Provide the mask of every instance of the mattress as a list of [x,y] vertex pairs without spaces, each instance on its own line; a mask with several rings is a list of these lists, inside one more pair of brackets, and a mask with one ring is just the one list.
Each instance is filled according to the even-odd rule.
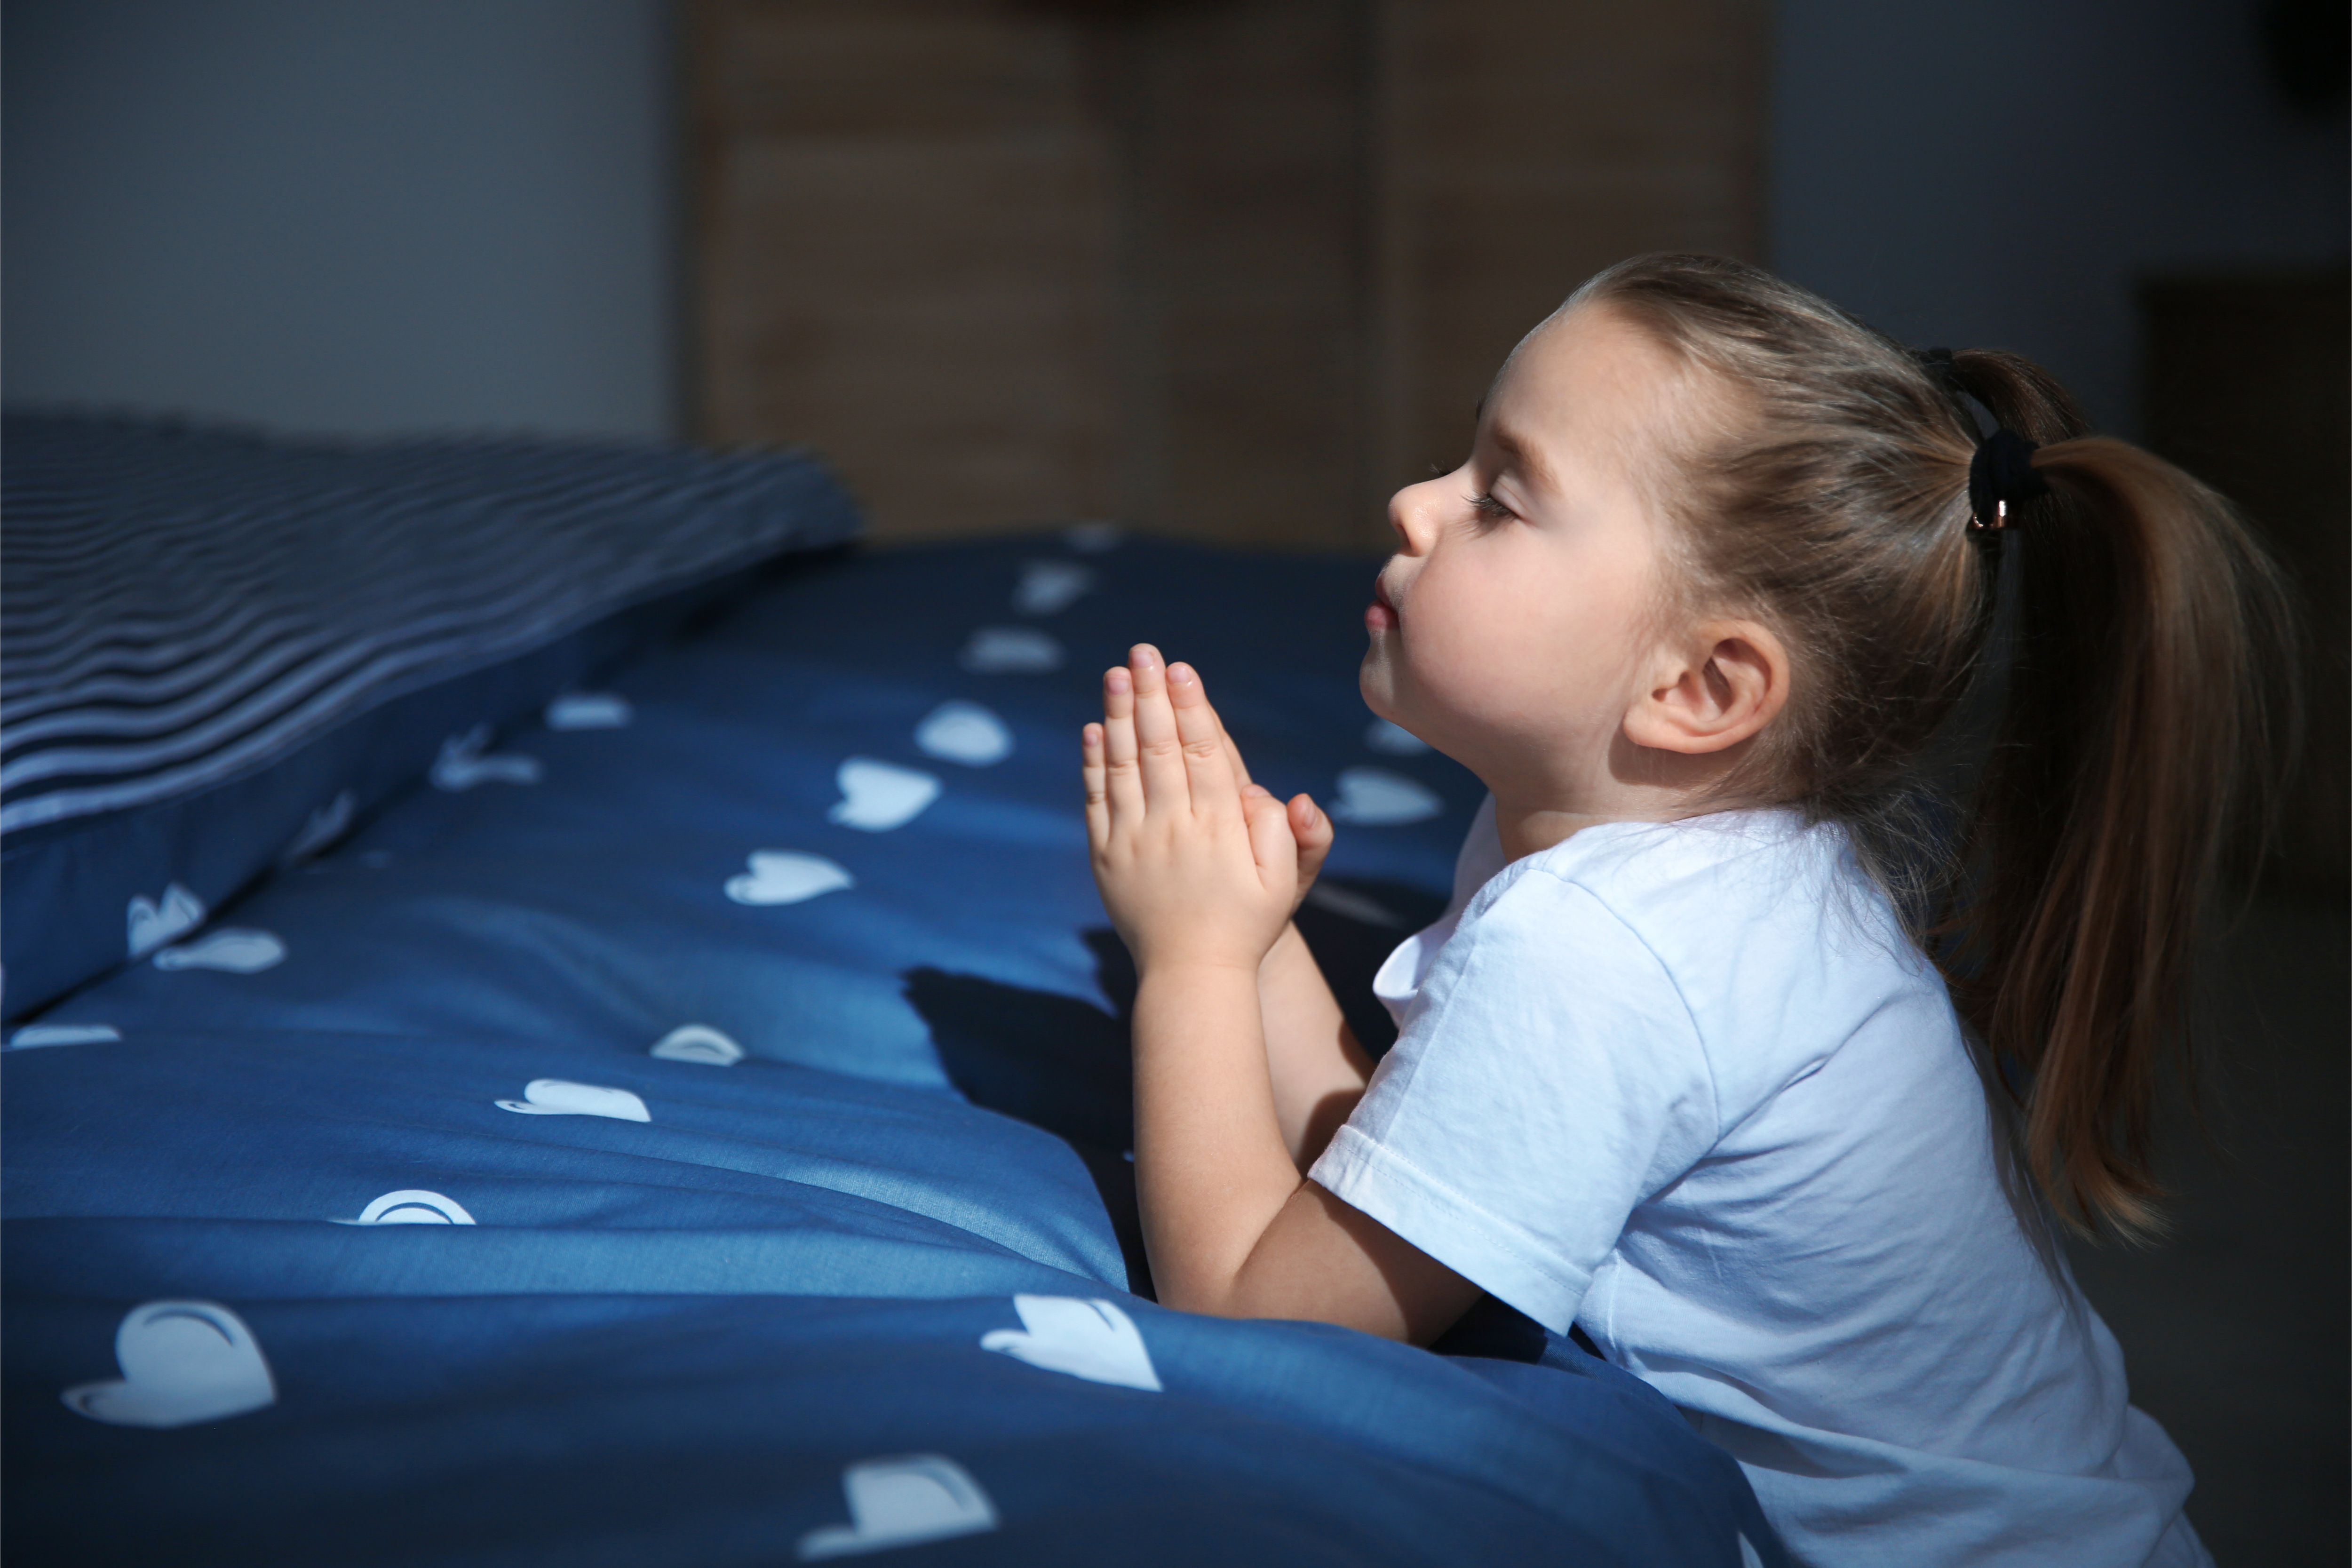
[[415,778],[290,862],[17,1026],[0,1054],[7,1552],[24,1562],[768,1563],[879,1552],[939,1563],[1737,1563],[1780,1557],[1738,1469],[1640,1381],[1489,1300],[1432,1352],[1319,1324],[1215,1321],[1156,1306],[1135,1224],[1124,1013],[1135,983],[1090,884],[1077,793],[1076,744],[1103,668],[1143,638],[1200,666],[1255,775],[1281,794],[1309,789],[1341,822],[1328,872],[1300,922],[1370,1045],[1389,1036],[1367,982],[1386,948],[1440,908],[1478,784],[1362,709],[1352,677],[1367,562],[1220,552],[1080,528],[976,544],[796,556],[509,723],[455,731]]

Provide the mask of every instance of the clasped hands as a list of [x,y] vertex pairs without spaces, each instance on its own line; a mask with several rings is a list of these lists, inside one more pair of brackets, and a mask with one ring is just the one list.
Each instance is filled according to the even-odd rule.
[[1105,907],[1141,972],[1166,967],[1227,967],[1255,971],[1286,929],[1333,842],[1333,825],[1305,793],[1285,803],[1254,782],[1191,666],[1165,664],[1155,647],[1140,643],[1103,678],[1104,721],[1085,726],[1082,765],[1092,866]]

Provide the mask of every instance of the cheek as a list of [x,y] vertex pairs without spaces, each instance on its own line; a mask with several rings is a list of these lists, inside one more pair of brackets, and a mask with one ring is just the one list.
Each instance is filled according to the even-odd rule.
[[1415,668],[1431,670],[1468,668],[1509,658],[1538,595],[1531,592],[1526,573],[1515,570],[1510,558],[1498,552],[1496,561],[1446,562],[1424,573],[1409,602],[1414,618],[1403,651]]
[[1506,584],[1490,580],[1495,574],[1465,570],[1462,563],[1442,563],[1426,570],[1412,587],[1402,633],[1377,642],[1364,667],[1367,683],[1379,679],[1386,694],[1401,707],[1475,716],[1490,705],[1510,683],[1510,673],[1520,654],[1516,628],[1521,617]]
[[1385,673],[1395,702],[1408,709],[1425,708],[1457,717],[1477,728],[1514,731],[1567,724],[1580,728],[1610,702],[1626,639],[1616,595],[1558,568],[1555,562],[1531,552],[1515,559],[1499,554],[1489,569],[1449,572],[1417,584],[1407,636],[1393,649],[1395,668]]

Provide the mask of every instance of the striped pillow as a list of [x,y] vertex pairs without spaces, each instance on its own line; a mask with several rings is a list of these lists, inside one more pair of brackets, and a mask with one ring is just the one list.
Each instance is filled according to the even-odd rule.
[[15,413],[0,435],[0,853],[6,889],[5,1014],[20,1016],[131,953],[136,910],[176,893],[209,909],[263,869],[339,792],[354,792],[346,816],[426,770],[440,735],[507,722],[615,653],[691,592],[782,552],[837,543],[856,531],[856,509],[819,464],[801,454],[718,454],[656,445],[449,438],[373,445],[294,441],[150,420]]

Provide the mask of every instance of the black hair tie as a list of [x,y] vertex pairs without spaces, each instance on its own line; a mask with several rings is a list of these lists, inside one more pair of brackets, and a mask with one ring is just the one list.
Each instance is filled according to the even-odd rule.
[[2048,494],[2051,488],[2034,468],[2031,459],[2037,447],[2005,426],[1997,427],[1980,441],[1971,459],[1969,476],[1969,493],[1972,529],[2000,529],[2006,526],[2008,508],[2025,500]]
[[[2032,457],[2037,446],[2004,426],[1998,426],[1980,440],[1971,458],[1969,480],[1971,530],[1999,530],[2007,526],[2007,508],[2049,492],[2049,486],[2032,467]],[[1948,395],[1959,399],[1969,395],[1959,383],[1952,349],[1938,346],[1914,352],[1920,368]]]

